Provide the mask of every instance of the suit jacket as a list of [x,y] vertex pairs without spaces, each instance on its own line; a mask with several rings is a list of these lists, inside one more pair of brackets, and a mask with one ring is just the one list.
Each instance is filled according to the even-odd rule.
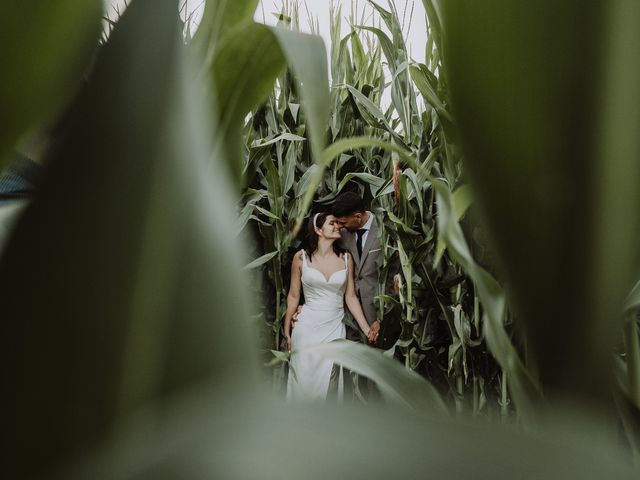
[[374,297],[378,295],[378,284],[380,257],[382,253],[378,232],[377,220],[374,215],[372,225],[368,233],[366,241],[362,249],[362,257],[359,256],[357,250],[357,237],[356,233],[343,228],[341,231],[342,236],[338,244],[353,256],[355,267],[355,283],[356,291],[361,301],[364,314],[368,323],[371,324],[378,318]]

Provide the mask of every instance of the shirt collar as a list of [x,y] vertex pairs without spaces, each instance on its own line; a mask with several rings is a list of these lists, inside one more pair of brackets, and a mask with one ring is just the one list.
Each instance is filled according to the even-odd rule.
[[367,230],[367,231],[371,229],[373,223],[374,217],[373,213],[369,211],[367,213],[369,214],[369,218],[365,225],[362,226],[361,229]]

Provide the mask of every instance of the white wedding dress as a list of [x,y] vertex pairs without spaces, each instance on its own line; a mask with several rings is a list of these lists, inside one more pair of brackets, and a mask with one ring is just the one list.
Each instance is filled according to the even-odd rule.
[[305,348],[339,339],[346,339],[346,329],[343,323],[344,311],[344,295],[347,283],[348,263],[346,253],[344,257],[345,268],[333,273],[328,280],[320,271],[308,265],[304,249],[301,253],[302,259],[302,273],[301,278],[305,301],[291,334],[292,350],[287,389],[287,399],[297,401],[322,400],[326,398],[330,382],[333,365],[332,361],[324,359],[317,354],[303,351]]

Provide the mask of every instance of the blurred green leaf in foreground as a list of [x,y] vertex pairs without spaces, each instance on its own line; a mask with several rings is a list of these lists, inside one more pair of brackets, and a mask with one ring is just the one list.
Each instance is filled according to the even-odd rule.
[[0,20],[0,62],[2,73],[0,84],[0,111],[4,117],[0,131],[0,167],[7,154],[23,135],[32,133],[52,120],[73,94],[89,64],[91,56],[96,48],[101,26],[100,19],[103,0],[57,0],[52,2],[36,0],[8,0],[2,2]]

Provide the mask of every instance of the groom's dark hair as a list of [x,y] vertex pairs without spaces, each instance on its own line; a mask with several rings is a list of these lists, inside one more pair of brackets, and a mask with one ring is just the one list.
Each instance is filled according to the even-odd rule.
[[356,192],[345,192],[338,196],[332,208],[332,214],[336,217],[343,217],[352,215],[356,213],[361,213],[365,211],[365,206],[361,197]]

